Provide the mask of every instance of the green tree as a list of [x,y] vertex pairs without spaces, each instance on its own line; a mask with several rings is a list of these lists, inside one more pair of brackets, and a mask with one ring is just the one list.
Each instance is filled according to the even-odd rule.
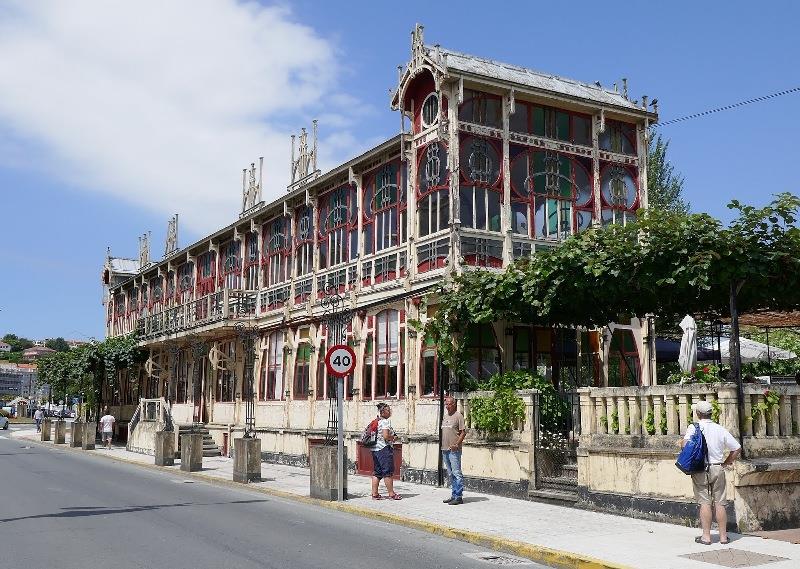
[[57,338],[48,340],[45,342],[45,346],[56,351],[61,352],[65,352],[70,350],[70,346],[62,336]]
[[7,334],[3,336],[3,341],[10,345],[12,352],[20,352],[24,350],[34,346],[34,343],[30,340],[26,338],[18,336],[14,334]]
[[661,135],[651,131],[648,141],[648,207],[681,213],[689,213],[690,203],[685,200],[683,195],[684,183],[684,178],[680,173],[676,172],[673,165],[667,158],[667,153],[670,141],[663,139]]

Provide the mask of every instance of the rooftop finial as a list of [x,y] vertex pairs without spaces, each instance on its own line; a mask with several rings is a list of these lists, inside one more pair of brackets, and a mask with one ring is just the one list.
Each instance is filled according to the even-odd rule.
[[242,214],[243,214],[256,206],[261,202],[263,165],[263,157],[259,157],[259,164],[258,179],[256,179],[256,172],[255,163],[251,163],[250,169],[243,169],[242,208]]
[[178,250],[178,214],[176,213],[168,222],[168,227],[166,236],[164,256],[168,256]]
[[412,58],[414,59],[421,58],[424,54],[424,33],[423,35],[424,26],[418,23],[417,23],[411,35],[412,37]]
[[297,150],[297,158],[295,158],[295,135],[292,135],[292,146],[291,185],[301,181],[317,173],[317,138],[318,122],[315,118],[312,122],[312,144],[310,149],[308,142],[308,134],[305,128],[302,128],[299,136],[297,136],[298,145]]
[[139,237],[139,260],[140,270],[143,269],[150,264],[150,249],[149,244],[150,236],[150,232],[148,232]]
[[627,78],[622,78],[623,91],[622,95],[627,101],[628,97],[628,89]]

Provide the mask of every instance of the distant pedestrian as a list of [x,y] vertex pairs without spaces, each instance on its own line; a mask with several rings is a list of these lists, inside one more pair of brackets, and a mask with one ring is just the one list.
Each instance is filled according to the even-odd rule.
[[[692,473],[692,479],[695,498],[699,505],[699,515],[702,532],[702,536],[696,538],[694,542],[711,545],[710,531],[712,522],[712,515],[716,514],[720,544],[730,543],[727,533],[726,492],[726,469],[730,468],[740,453],[741,445],[725,428],[711,420],[712,406],[710,402],[701,401],[693,405],[700,429],[706,442],[707,452],[707,471]],[[695,432],[695,425],[688,426],[684,439],[680,442],[682,448]],[[724,457],[726,449],[730,453]]]
[[41,432],[41,424],[44,414],[41,408],[37,408],[35,412],[34,413],[34,419],[36,424],[36,428],[37,432]]
[[113,429],[115,421],[114,416],[109,413],[108,408],[105,408],[105,415],[101,417],[99,422],[100,424],[102,435],[102,442],[107,449],[110,449],[113,435]]
[[379,482],[383,479],[390,499],[400,500],[401,496],[395,492],[393,488],[394,458],[393,445],[397,438],[390,421],[391,409],[387,403],[378,403],[378,412],[377,441],[372,449],[374,468],[371,487],[373,499],[378,500],[383,498],[379,493]]
[[463,504],[463,476],[461,468],[462,446],[466,433],[465,421],[461,412],[457,411],[457,404],[453,397],[448,396],[445,400],[446,412],[443,417],[441,425],[442,453],[443,462],[449,474],[451,490],[451,497],[442,501],[446,504],[453,505]]

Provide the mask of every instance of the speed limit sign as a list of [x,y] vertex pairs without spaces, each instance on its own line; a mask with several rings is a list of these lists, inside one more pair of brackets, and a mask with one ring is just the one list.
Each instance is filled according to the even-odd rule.
[[326,366],[329,374],[338,377],[343,377],[352,373],[355,366],[355,353],[352,348],[346,345],[335,345],[330,347],[326,354],[325,359]]

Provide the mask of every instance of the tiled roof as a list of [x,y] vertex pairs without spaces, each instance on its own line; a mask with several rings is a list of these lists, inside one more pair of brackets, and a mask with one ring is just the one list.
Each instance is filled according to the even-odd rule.
[[138,260],[122,258],[109,258],[110,267],[112,272],[118,274],[136,274],[139,270],[139,264]]
[[[561,94],[642,112],[643,108],[626,99],[622,94],[593,85],[505,63],[439,48],[439,52],[446,57],[447,68],[465,73],[481,76],[496,78],[500,80],[530,87],[547,92]],[[426,47],[431,56],[435,58],[436,48]]]

